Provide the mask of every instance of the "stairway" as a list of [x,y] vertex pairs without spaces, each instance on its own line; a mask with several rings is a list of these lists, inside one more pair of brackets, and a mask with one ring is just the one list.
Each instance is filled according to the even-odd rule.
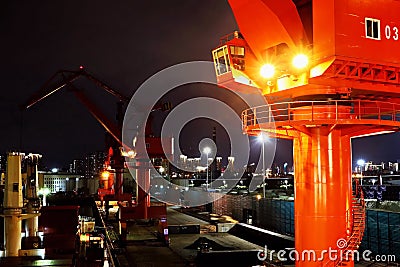
[[357,182],[353,193],[352,204],[352,231],[346,239],[345,245],[341,248],[337,247],[338,254],[337,260],[332,260],[328,258],[324,260],[322,266],[347,266],[349,262],[354,260],[353,258],[354,254],[351,252],[358,250],[362,240],[365,228],[365,208],[364,195],[361,187]]

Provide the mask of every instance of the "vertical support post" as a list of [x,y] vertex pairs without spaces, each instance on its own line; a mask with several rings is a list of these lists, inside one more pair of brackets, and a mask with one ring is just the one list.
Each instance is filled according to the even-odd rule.
[[263,187],[263,196],[264,200],[266,196],[265,181],[265,143],[263,139],[262,146],[262,170],[263,174],[262,172],[263,185],[262,183]]
[[22,195],[22,181],[21,166],[22,154],[18,153],[9,153],[7,157],[7,174],[5,188],[4,206],[5,224],[5,251],[6,257],[13,257],[18,256],[18,253],[21,248],[21,216],[23,204]]
[[206,152],[206,191],[208,191],[209,187],[209,165],[208,160],[209,156],[209,152]]
[[[297,267],[308,266],[320,266],[322,262],[308,259],[307,255],[303,257],[304,251],[314,251],[317,258],[321,256],[323,250],[336,249],[338,239],[346,237],[350,223],[346,220],[352,204],[351,177],[351,152],[350,137],[341,135],[341,130],[336,129],[330,130],[327,126],[311,129],[308,134],[299,132],[294,141],[295,190],[295,246],[300,258],[296,263]],[[330,256],[326,253],[324,259]],[[354,263],[349,262],[350,266]]]
[[143,216],[140,218],[147,219],[148,217],[148,209],[150,206],[150,196],[149,192],[150,188],[150,172],[149,165],[152,164],[147,161],[149,160],[137,159],[137,168],[136,172],[137,188],[137,198],[138,208]]
[[[26,197],[28,201],[27,208],[27,214],[39,214],[39,199],[37,193],[39,187],[38,176],[38,168],[37,168],[41,155],[37,154],[30,154],[26,157],[27,163],[27,168]],[[28,237],[33,237],[37,236],[38,228],[38,216],[35,216],[26,220],[25,229]]]

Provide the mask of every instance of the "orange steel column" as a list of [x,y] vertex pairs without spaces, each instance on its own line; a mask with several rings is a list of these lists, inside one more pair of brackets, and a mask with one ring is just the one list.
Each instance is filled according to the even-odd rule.
[[148,160],[144,159],[137,159],[136,181],[137,181],[137,206],[140,211],[142,215],[141,219],[147,219],[148,217],[148,209],[150,206],[150,196],[149,192],[150,186],[150,171],[149,164]]
[[[328,253],[322,254],[322,250],[337,249],[336,243],[338,239],[346,237],[350,229],[348,217],[351,213],[352,192],[351,187],[351,146],[350,137],[342,136],[341,129],[332,129],[327,125],[308,129],[307,133],[298,132],[294,140],[295,194],[295,247],[299,257],[296,266],[322,266],[320,258],[323,254],[324,260],[329,257]],[[308,258],[307,250],[315,251],[316,259]],[[331,256],[338,256],[337,252]],[[347,265],[352,266],[353,262]]]

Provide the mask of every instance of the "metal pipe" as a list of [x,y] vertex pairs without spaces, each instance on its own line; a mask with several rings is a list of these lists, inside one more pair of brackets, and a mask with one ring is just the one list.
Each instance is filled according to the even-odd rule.
[[5,253],[6,257],[13,257],[18,256],[19,251],[21,248],[21,217],[23,205],[22,192],[22,185],[21,162],[23,154],[14,152],[7,155],[7,165],[4,202],[5,232]]
[[[38,170],[37,168],[39,159],[42,157],[38,154],[30,154],[24,158],[27,160],[27,170],[26,193],[26,199],[28,200],[27,209],[27,214],[39,214],[39,201],[37,193],[39,187],[38,178]],[[38,228],[38,216],[34,216],[26,220],[25,231],[27,232],[27,236],[32,237],[37,236]]]

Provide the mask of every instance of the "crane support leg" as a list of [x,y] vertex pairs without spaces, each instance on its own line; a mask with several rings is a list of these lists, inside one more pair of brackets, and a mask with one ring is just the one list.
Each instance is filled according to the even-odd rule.
[[[337,241],[341,238],[346,239],[350,229],[350,221],[352,200],[351,179],[351,142],[349,136],[343,136],[340,129],[333,129],[328,126],[310,127],[307,132],[299,132],[294,139],[295,192],[295,246],[299,257],[296,266],[321,266],[321,257],[325,259],[330,256],[328,252],[323,253],[324,250],[337,250]],[[307,256],[310,250],[314,251],[317,260],[313,260],[313,255]],[[353,266],[354,262],[349,262],[347,266]],[[340,256],[336,254],[331,252],[332,256]]]
[[151,163],[146,160],[137,159],[137,165],[138,167],[136,172],[137,178],[137,196],[138,208],[143,215],[142,219],[147,219],[148,217],[148,209],[150,206],[150,193],[149,195],[150,187],[150,165]]

